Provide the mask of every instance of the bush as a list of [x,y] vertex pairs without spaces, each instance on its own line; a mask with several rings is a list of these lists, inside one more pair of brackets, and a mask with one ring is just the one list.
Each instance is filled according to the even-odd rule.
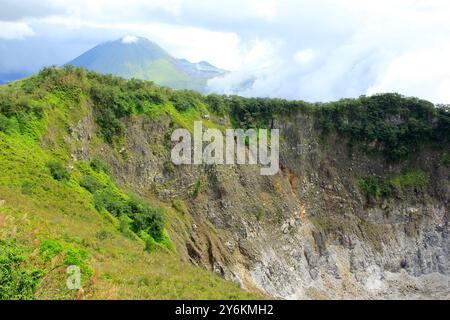
[[145,244],[145,250],[149,252],[153,252],[157,249],[158,245],[158,244],[151,235],[143,231],[139,234],[141,240],[142,238]]
[[38,268],[26,266],[26,261],[28,260],[30,251],[24,247],[19,245],[13,240],[4,240],[0,239],[0,300],[5,300],[18,299],[23,300],[28,299],[32,299],[40,280],[44,275],[44,271]]
[[11,124],[10,119],[9,119],[5,116],[2,114],[0,114],[0,131],[4,132],[8,132],[8,131],[11,126]]
[[199,177],[193,187],[193,189],[191,194],[194,199],[197,198],[198,195],[206,189],[206,182],[202,179],[200,178]]
[[111,233],[105,230],[100,230],[102,231],[98,231],[95,236],[96,236],[97,239],[101,240],[105,240],[111,237],[112,235]]
[[35,188],[35,184],[32,182],[30,181],[26,181],[22,183],[21,188],[21,193],[25,195],[32,195],[34,191]]
[[99,190],[94,193],[94,204],[99,212],[103,208],[105,209],[118,218],[124,214],[128,214],[128,208],[125,199],[120,195],[114,192],[110,187],[106,187],[105,189]]
[[163,210],[159,208],[153,208],[148,205],[144,200],[134,195],[131,195],[128,201],[129,215],[132,220],[133,220],[132,225],[133,230],[136,234],[140,231],[144,231],[151,235],[155,240],[159,241],[163,239],[164,221],[164,217]]
[[216,94],[209,94],[206,99],[211,111],[219,115],[224,115],[228,113],[229,111],[228,105],[224,97],[224,96]]
[[192,91],[184,90],[180,90],[176,91],[173,91],[170,97],[170,100],[176,109],[181,112],[186,111],[191,108],[192,108],[196,109],[199,103],[197,99],[198,97],[196,93]]
[[120,220],[120,228],[122,232],[128,235],[132,232],[138,234],[143,231],[149,234],[157,241],[163,240],[164,220],[164,213],[162,209],[150,207],[146,201],[139,197],[132,194],[127,196],[119,194],[112,189],[111,186],[105,186],[101,185],[93,178],[85,178],[85,188],[92,192],[94,196],[94,202],[95,206],[98,211],[105,209]]
[[450,153],[446,153],[442,156],[442,160],[443,164],[447,167],[450,167]]
[[82,278],[86,280],[90,278],[94,271],[87,261],[89,258],[88,252],[82,249],[77,249],[53,239],[45,239],[41,244],[39,250],[40,256],[46,261],[50,261],[58,255],[63,255],[63,264],[66,266],[77,265],[80,269]]
[[450,141],[450,116],[447,110],[435,108],[430,102],[413,98],[406,98],[394,93],[367,97],[363,96],[358,99],[345,99],[335,102],[320,105],[314,110],[316,121],[316,127],[325,134],[334,131],[348,137],[350,144],[356,145],[357,141],[364,151],[379,152],[389,161],[396,161],[406,158],[419,150],[423,146],[430,143],[442,146]]
[[189,211],[187,207],[183,201],[179,199],[173,199],[172,202],[172,206],[175,210],[184,215],[188,213]]
[[104,138],[108,143],[112,143],[115,137],[119,137],[123,134],[125,126],[116,116],[112,110],[108,109],[103,109],[98,112],[96,118],[97,123],[100,127],[100,131]]
[[394,185],[402,189],[417,189],[425,187],[429,182],[429,177],[427,173],[419,169],[404,169],[401,174],[395,177],[391,180]]
[[94,176],[90,175],[86,175],[82,177],[79,184],[84,188],[89,191],[89,192],[94,193],[104,187],[103,183],[97,178]]
[[93,170],[98,173],[99,173],[102,171],[107,174],[110,174],[110,169],[108,163],[98,156],[96,156],[90,161],[90,165]]
[[385,178],[374,176],[374,175],[358,180],[357,184],[359,188],[366,196],[381,197],[388,198],[394,196],[396,192],[405,191],[422,188],[426,186],[429,182],[429,177],[423,170],[407,168],[402,170],[401,174],[395,176],[390,178]]
[[372,176],[358,180],[357,184],[358,184],[359,189],[365,194],[369,196],[371,196],[378,197],[381,193],[380,179],[376,176]]
[[47,162],[47,167],[48,167],[52,176],[55,180],[62,181],[69,180],[70,178],[70,174],[66,167],[60,162],[55,160],[54,160]]

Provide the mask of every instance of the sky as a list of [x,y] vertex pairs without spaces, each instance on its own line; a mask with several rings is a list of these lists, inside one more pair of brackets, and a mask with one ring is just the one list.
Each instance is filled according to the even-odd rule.
[[248,96],[278,97],[311,101],[327,101],[385,92],[397,92],[430,100],[435,103],[450,103],[450,0],[382,0],[372,1],[350,0],[167,0],[129,0],[125,1],[103,0],[0,0],[0,74],[35,72],[47,65],[59,65],[69,61],[97,44],[129,35],[146,37],[157,43],[177,58],[185,58],[194,62],[204,60],[232,72],[223,78],[210,80],[209,85],[215,92]]

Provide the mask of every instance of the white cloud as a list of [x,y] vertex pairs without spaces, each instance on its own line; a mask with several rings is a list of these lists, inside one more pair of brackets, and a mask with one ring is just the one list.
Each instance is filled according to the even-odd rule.
[[294,55],[294,58],[297,63],[301,65],[305,65],[309,63],[313,60],[315,55],[314,50],[313,50],[309,48],[307,49],[305,49],[297,51]]
[[26,23],[22,22],[10,22],[0,21],[0,39],[12,40],[13,39],[21,39],[34,35],[33,31]]
[[446,63],[450,54],[450,46],[443,44],[442,47],[428,48],[406,53],[394,59],[367,90],[368,94],[372,94],[380,92],[393,91],[401,92],[406,95],[412,95],[440,102],[450,102],[450,64]]

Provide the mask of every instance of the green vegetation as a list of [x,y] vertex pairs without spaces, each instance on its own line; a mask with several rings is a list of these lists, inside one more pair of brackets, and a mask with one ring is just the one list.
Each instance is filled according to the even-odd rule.
[[[72,67],[43,69],[38,75],[0,87],[0,299],[181,299],[231,299],[261,297],[244,291],[236,285],[225,281],[218,276],[181,260],[166,228],[182,220],[171,206],[127,193],[113,179],[110,168],[100,156],[93,156],[90,161],[73,160],[73,147],[82,148],[77,139],[68,142],[79,122],[93,113],[98,130],[90,138],[90,153],[100,155],[105,142],[113,147],[124,138],[122,129],[126,120],[139,114],[155,117],[170,115],[176,124],[186,124],[208,112],[204,103],[180,113],[169,100],[172,90],[159,88],[152,83],[104,76]],[[66,288],[66,265],[78,265],[82,271],[82,292]],[[110,107],[107,99],[113,102],[111,120],[117,124],[114,130],[108,131],[101,118]],[[110,87],[112,98],[108,97]]]
[[188,214],[188,209],[186,205],[182,200],[178,199],[173,199],[172,202],[172,206],[175,210],[184,215]]
[[90,161],[90,167],[97,173],[103,172],[107,174],[110,174],[110,170],[109,166],[101,157],[97,156]]
[[199,177],[192,188],[191,194],[194,199],[207,188],[207,183],[204,178]]
[[29,258],[31,253],[29,249],[19,244],[13,239],[0,239],[0,300],[10,300],[14,299],[25,300],[32,299],[40,280],[44,275],[44,271],[37,267],[27,266],[26,262]]
[[430,144],[436,147],[443,147],[443,143],[449,144],[450,140],[450,114],[447,110],[436,108],[429,102],[414,98],[405,98],[397,94],[385,94],[368,97],[363,96],[358,99],[345,99],[337,102],[320,105],[315,112],[317,116],[316,124],[324,133],[337,132],[349,138],[351,144],[360,144],[364,150],[371,152],[381,152],[388,161],[395,161],[412,155],[425,145]]
[[82,249],[77,249],[69,245],[64,244],[56,240],[52,239],[45,239],[41,244],[39,248],[39,253],[44,261],[49,262],[56,257],[59,256],[63,257],[62,260],[62,265],[67,266],[74,265],[80,267],[81,276],[82,280],[86,281],[90,279],[94,272],[94,269],[88,264],[89,255],[87,251]]
[[419,169],[406,168],[398,175],[388,178],[384,178],[373,175],[359,180],[357,183],[359,188],[365,196],[382,197],[389,198],[401,192],[412,190],[419,190],[427,186],[429,182],[429,177],[427,173]]
[[450,153],[444,153],[442,157],[442,161],[445,166],[450,167]]
[[401,174],[396,176],[391,179],[392,184],[397,187],[403,189],[418,189],[423,188],[427,186],[429,182],[429,177],[427,173],[419,169],[403,169]]
[[[152,208],[146,201],[134,194],[124,194],[115,184],[105,171],[108,171],[106,164],[99,165],[103,162],[97,158],[90,162],[90,167],[97,170],[81,177],[79,184],[93,195],[93,200],[95,208],[101,213],[105,211],[109,214],[118,219],[119,229],[126,235],[133,239],[138,235],[147,243],[151,237],[157,244],[163,245],[168,244],[167,249],[172,249],[173,245],[168,236],[164,231],[165,224],[164,219],[164,213],[162,209]],[[101,172],[98,168],[102,168]]]
[[357,183],[359,188],[366,196],[381,197],[389,197],[393,195],[394,191],[392,183],[390,181],[386,181],[380,177],[373,175],[366,178],[360,179]]
[[[222,280],[218,276],[181,261],[169,236],[168,229],[174,241],[182,239],[182,235],[173,232],[175,225],[190,225],[191,214],[182,200],[176,198],[170,203],[162,203],[147,193],[143,198],[130,193],[116,182],[106,161],[98,156],[91,157],[90,161],[74,160],[73,149],[85,147],[74,137],[80,120],[93,117],[95,124],[89,140],[89,155],[101,155],[107,148],[114,156],[127,138],[126,123],[138,117],[169,120],[171,129],[181,126],[192,131],[193,121],[202,119],[205,127],[220,127],[218,119],[228,117],[233,125],[246,128],[270,128],[273,122],[300,113],[312,118],[323,135],[336,133],[368,152],[381,154],[390,162],[412,155],[423,147],[445,148],[449,142],[449,110],[436,108],[426,101],[393,95],[366,97],[324,104],[311,104],[300,101],[215,95],[204,96],[188,91],[176,91],[159,87],[150,82],[123,79],[70,67],[45,69],[35,76],[0,87],[0,221],[1,257],[0,298],[32,299],[73,298],[78,294],[65,289],[65,273],[51,272],[54,263],[61,268],[73,263],[85,271],[83,282],[84,298],[129,298],[152,299],[176,298],[195,299],[261,297],[244,292],[236,285]],[[357,183],[364,194],[379,197],[388,197],[411,190],[425,188],[430,177],[420,169],[408,169],[393,177],[366,177]],[[199,197],[207,187],[207,179],[199,178],[186,196]],[[325,230],[340,229],[342,225],[334,221],[316,221]],[[169,163],[163,167],[167,175],[176,173],[176,169]],[[262,211],[256,213],[256,220],[265,219]],[[169,146],[158,142],[155,151]],[[442,163],[449,163],[447,155],[443,155]],[[274,217],[283,218],[281,211]]]
[[60,161],[56,161],[52,160],[52,161],[47,162],[47,166],[49,169],[52,176],[55,180],[62,181],[69,180],[70,178],[70,174],[66,168]]

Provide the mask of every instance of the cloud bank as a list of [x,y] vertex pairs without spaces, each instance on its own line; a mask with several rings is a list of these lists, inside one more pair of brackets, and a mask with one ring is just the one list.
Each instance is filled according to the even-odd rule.
[[85,0],[28,0],[22,1],[0,0],[0,73],[23,68],[33,72],[44,65],[65,63],[100,42],[121,38],[127,35],[143,36],[157,42],[175,56],[197,61],[206,60],[220,67],[233,71],[223,78],[211,80],[209,84],[215,92],[252,96],[279,97],[312,101],[325,101],[380,92],[395,92],[427,99],[437,103],[450,103],[450,65],[447,61],[450,54],[450,2],[443,0],[388,0],[370,1],[344,0],[337,1],[329,0],[308,1],[304,0],[224,0],[220,1],[182,0],[131,0],[127,1]]

